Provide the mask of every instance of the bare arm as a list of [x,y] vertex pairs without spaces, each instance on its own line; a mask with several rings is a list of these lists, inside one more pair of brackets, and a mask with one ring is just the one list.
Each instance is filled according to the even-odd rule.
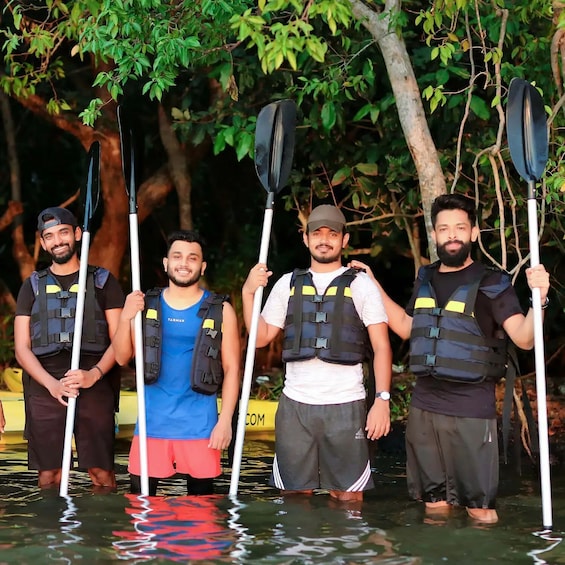
[[[392,352],[390,344],[387,324],[381,323],[368,326],[369,337],[374,354],[374,358],[373,365],[375,377],[375,390],[378,392],[385,391],[390,392],[392,379]],[[368,439],[375,440],[388,434],[390,430],[390,402],[385,400],[376,399],[367,417],[366,431]]]
[[[534,312],[531,307],[525,316],[522,314],[516,314],[504,321],[503,326],[505,331],[517,347],[528,350],[533,348],[534,344]],[[542,264],[535,267],[526,269],[526,275],[530,288],[540,288],[541,304],[546,301],[549,288],[549,275]]]
[[211,434],[209,447],[213,449],[225,449],[229,446],[232,436],[232,419],[239,396],[241,352],[239,332],[236,313],[230,303],[223,303],[223,331],[221,355],[224,378],[222,388],[222,405],[218,421]]
[[122,366],[126,365],[133,358],[135,349],[135,343],[133,327],[135,317],[138,312],[143,310],[145,306],[144,295],[141,291],[137,290],[129,294],[126,298],[124,307],[111,334],[114,353],[116,362]]
[[351,267],[364,269],[371,279],[376,285],[380,291],[387,316],[390,329],[403,339],[409,339],[412,326],[412,317],[407,314],[403,308],[392,300],[384,290],[380,283],[378,282],[370,268],[365,264],[357,260],[352,260],[349,265]]
[[[260,286],[265,287],[272,272],[268,270],[266,264],[257,264],[251,270],[242,288],[242,296],[243,316],[246,327],[249,331],[251,327],[254,297],[256,291]],[[266,322],[261,315],[259,317],[257,331],[256,347],[263,347],[267,345],[280,333],[281,329]]]
[[73,387],[65,384],[60,380],[57,379],[44,369],[40,361],[32,351],[31,346],[30,321],[30,317],[19,315],[15,317],[14,326],[15,356],[18,363],[26,373],[27,373],[37,382],[48,390],[52,396],[58,400],[62,405],[68,406],[63,397],[77,397],[78,391]]
[[[111,343],[98,362],[91,368],[86,370],[80,369],[70,370],[66,372],[64,378],[60,381],[65,385],[70,386],[76,389],[85,388],[90,388],[107,373],[112,369],[116,361],[113,347]],[[105,315],[110,337],[115,332],[122,309],[120,308],[105,310]]]

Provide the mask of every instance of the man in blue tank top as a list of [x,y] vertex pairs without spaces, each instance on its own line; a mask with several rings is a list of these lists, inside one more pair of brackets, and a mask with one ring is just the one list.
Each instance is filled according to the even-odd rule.
[[[495,388],[497,380],[504,376],[508,338],[519,348],[530,349],[534,346],[533,310],[524,315],[509,276],[504,272],[488,268],[471,258],[471,250],[479,235],[474,200],[459,194],[448,194],[437,197],[432,205],[432,235],[437,247],[439,262],[421,268],[410,301],[404,310],[381,289],[391,329],[403,339],[410,339],[410,369],[417,377],[410,407],[406,435],[408,489],[412,498],[425,502],[427,513],[445,513],[452,506],[466,507],[469,516],[477,522],[493,523],[498,520],[495,504],[499,475]],[[539,288],[544,309],[548,304],[549,276],[544,266],[525,269],[529,288]],[[352,260],[352,265],[370,270],[362,263]]]
[[[151,290],[146,294],[136,290],[127,296],[118,329],[112,340],[118,363],[124,365],[130,361],[135,351],[133,321],[138,311],[143,311],[145,379],[145,390],[149,493],[155,496],[159,480],[179,473],[187,476],[187,494],[212,494],[213,478],[219,476],[221,450],[228,448],[232,435],[232,419],[239,393],[240,343],[236,313],[225,297],[215,295],[202,287],[200,281],[206,269],[203,239],[194,231],[176,231],[167,238],[168,250],[162,264],[169,280],[167,288]],[[129,469],[133,494],[140,492],[139,438],[136,430],[129,457]],[[222,393],[222,406],[219,417],[217,410],[217,393]],[[219,314],[213,314],[208,304],[219,304]]]

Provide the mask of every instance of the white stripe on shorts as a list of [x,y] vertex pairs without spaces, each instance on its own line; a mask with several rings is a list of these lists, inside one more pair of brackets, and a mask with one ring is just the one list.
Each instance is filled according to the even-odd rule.
[[273,464],[273,468],[272,470],[273,480],[276,487],[282,490],[285,490],[284,483],[280,474],[280,470],[279,470],[277,458],[275,453]]
[[358,480],[352,485],[348,488],[346,492],[354,492],[363,491],[365,487],[369,481],[371,477],[371,470],[370,463],[368,460],[366,468]]

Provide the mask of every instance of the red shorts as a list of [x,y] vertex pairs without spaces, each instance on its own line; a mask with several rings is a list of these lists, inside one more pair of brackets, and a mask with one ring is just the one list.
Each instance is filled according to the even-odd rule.
[[[188,474],[195,478],[214,478],[221,474],[220,460],[221,450],[212,449],[208,447],[209,439],[195,440],[176,440],[147,438],[148,476],[156,478],[165,478],[173,476],[175,473]],[[133,439],[130,450],[128,470],[131,474],[140,475],[139,438],[136,434]]]

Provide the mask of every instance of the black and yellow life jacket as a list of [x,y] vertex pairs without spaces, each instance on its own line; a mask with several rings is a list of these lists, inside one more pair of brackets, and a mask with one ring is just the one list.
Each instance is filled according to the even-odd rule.
[[354,306],[350,285],[359,271],[355,269],[348,269],[332,281],[323,295],[317,294],[310,271],[297,269],[293,273],[291,280],[291,290],[284,331],[284,340],[282,358],[284,362],[312,359],[316,357],[326,362],[353,365],[363,362],[367,358],[368,346],[368,336],[367,331]]
[[508,338],[502,328],[497,329],[495,337],[485,337],[475,317],[475,305],[478,291],[483,292],[492,299],[511,285],[510,277],[503,274],[498,284],[486,287],[482,283],[490,269],[485,267],[476,279],[457,288],[450,297],[444,307],[439,307],[436,296],[431,284],[431,276],[438,263],[420,268],[419,277],[421,282],[414,306],[412,328],[410,339],[410,369],[417,376],[432,376],[438,379],[470,383],[477,383],[489,379],[499,379],[506,374]]
[[[208,395],[217,393],[223,383],[223,370],[221,358],[223,311],[223,303],[229,301],[229,296],[209,293],[203,301],[197,314],[202,320],[201,329],[196,339],[192,360],[191,375],[191,387],[194,391]],[[145,371],[144,378],[146,384],[152,384],[156,382],[159,375],[161,363],[162,317],[160,298],[163,288],[156,288],[147,292],[145,296],[146,307],[143,316],[144,356]]]
[[[30,324],[32,352],[38,357],[55,354],[64,350],[72,350],[78,289],[78,272],[75,280],[68,290],[63,290],[57,280],[48,269],[34,271],[30,277],[30,281],[35,298],[32,306]],[[81,352],[94,354],[103,353],[108,347],[110,342],[105,314],[98,302],[95,289],[104,287],[110,272],[100,267],[89,266],[87,271],[81,347]]]

